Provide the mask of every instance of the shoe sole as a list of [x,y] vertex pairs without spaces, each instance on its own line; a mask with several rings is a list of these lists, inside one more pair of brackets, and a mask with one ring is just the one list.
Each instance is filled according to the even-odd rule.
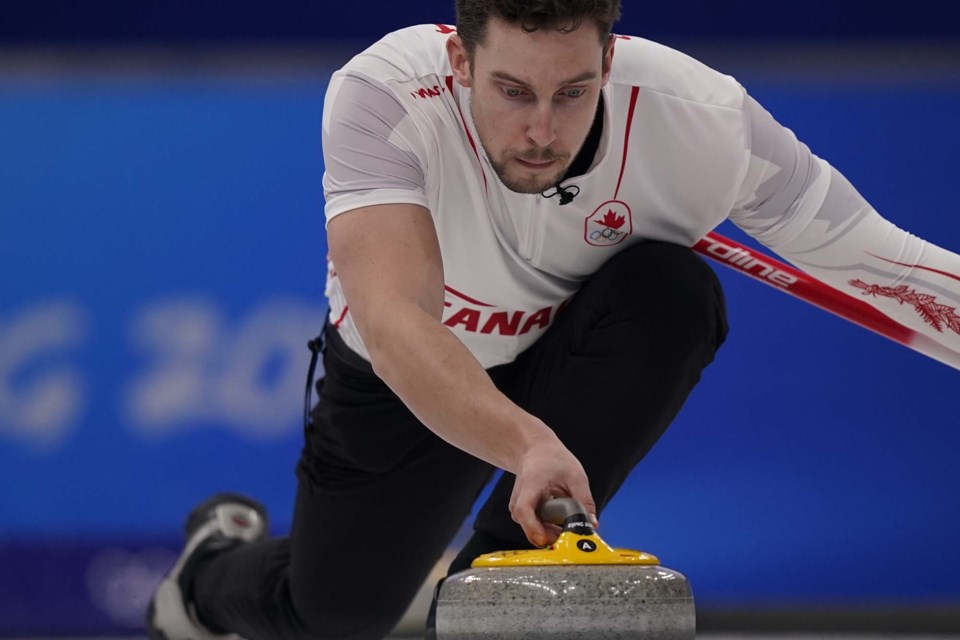
[[146,614],[146,620],[147,622],[145,631],[146,631],[148,640],[168,640],[167,635],[155,627],[153,621],[155,614],[153,598],[150,599]]
[[[190,539],[196,531],[208,521],[213,510],[218,506],[229,503],[241,504],[257,512],[263,522],[263,532],[253,541],[259,541],[267,538],[269,525],[265,507],[259,502],[242,494],[230,493],[221,493],[213,496],[196,506],[189,514],[184,525],[186,540]],[[147,623],[145,631],[149,640],[169,640],[168,636],[154,624],[155,610],[154,598],[151,598],[145,616]]]

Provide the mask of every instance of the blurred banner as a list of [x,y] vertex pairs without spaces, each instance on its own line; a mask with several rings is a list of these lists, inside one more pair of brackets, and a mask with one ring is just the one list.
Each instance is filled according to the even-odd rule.
[[[50,72],[0,75],[0,493],[0,634],[124,633],[139,628],[148,594],[176,555],[184,516],[194,503],[217,490],[249,492],[270,506],[276,535],[289,526],[308,340],[322,327],[325,255],[319,118],[330,69],[312,68],[247,75],[235,69],[223,73],[184,71],[130,75]],[[733,333],[675,424],[637,470],[602,519],[602,534],[613,544],[647,550],[689,577],[700,607],[960,605],[960,536],[957,396],[960,373],[731,272],[723,270]],[[960,250],[956,149],[960,148],[960,72],[951,81],[839,82],[760,75],[740,79],[772,113],[848,176],[882,213],[901,226],[954,251]],[[726,224],[720,231],[743,237]]]
[[293,491],[309,340],[323,324],[326,251],[322,213],[320,115],[329,69],[312,76],[52,76],[0,80],[0,331],[0,633],[95,631],[141,624],[143,599],[169,561],[187,509],[200,495],[233,488],[261,495],[278,508],[278,526],[285,526]]
[[[376,0],[337,3],[324,0],[275,0],[269,4],[255,0],[235,0],[227,6],[216,0],[87,0],[78,3],[60,0],[6,0],[0,15],[0,41],[74,42],[140,40],[177,42],[218,41],[321,42],[376,37],[403,25],[440,22],[454,23],[454,0],[422,0],[413,3]],[[806,0],[801,3],[773,3],[763,0],[720,2],[713,0],[674,0],[670,2],[625,2],[618,32],[655,38],[720,38],[725,40],[745,38],[805,38],[828,39],[840,37],[901,38],[960,38],[960,4],[947,0],[914,0],[909,3],[883,3],[867,0]]]

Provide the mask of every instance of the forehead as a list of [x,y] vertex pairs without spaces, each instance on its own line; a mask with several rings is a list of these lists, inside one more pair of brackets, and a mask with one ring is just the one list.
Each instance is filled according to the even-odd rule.
[[485,37],[476,47],[474,62],[477,71],[489,73],[493,71],[506,71],[514,75],[538,76],[555,71],[556,75],[567,77],[599,68],[602,60],[603,46],[597,26],[590,19],[585,19],[575,31],[563,32],[554,27],[542,28],[532,32],[525,32],[520,24],[507,22],[497,17],[491,17],[488,22]]

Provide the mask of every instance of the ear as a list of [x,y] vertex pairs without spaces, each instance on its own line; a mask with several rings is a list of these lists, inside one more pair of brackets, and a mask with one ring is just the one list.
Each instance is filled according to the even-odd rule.
[[446,50],[454,77],[459,84],[465,87],[472,87],[472,76],[471,63],[465,46],[459,35],[454,34],[449,37],[446,44]]
[[605,86],[608,82],[612,67],[616,40],[617,40],[617,35],[611,34],[608,39],[605,49],[602,63],[601,86]]

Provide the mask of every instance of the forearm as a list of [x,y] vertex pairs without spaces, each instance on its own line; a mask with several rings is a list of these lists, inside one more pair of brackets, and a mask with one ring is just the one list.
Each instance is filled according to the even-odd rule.
[[901,229],[879,215],[840,173],[824,162],[817,160],[822,168],[818,180],[824,183],[820,198],[800,202],[792,217],[771,232],[762,235],[762,240],[780,255],[820,280],[875,307],[898,322],[933,339],[955,351],[960,351],[960,318],[954,310],[960,306],[960,256],[936,246]]
[[744,105],[745,126],[750,133],[750,160],[731,219],[752,236],[812,276],[875,307],[894,320],[960,353],[960,318],[954,309],[960,308],[960,256],[930,244],[902,230],[880,216],[841,173],[817,157],[788,130],[781,126],[749,96]]
[[375,371],[425,425],[449,443],[506,471],[516,473],[523,457],[532,447],[545,444],[562,447],[555,435],[542,421],[521,409],[497,389],[481,365],[458,339],[433,316],[414,303],[392,309],[388,321],[362,327],[362,333]]

